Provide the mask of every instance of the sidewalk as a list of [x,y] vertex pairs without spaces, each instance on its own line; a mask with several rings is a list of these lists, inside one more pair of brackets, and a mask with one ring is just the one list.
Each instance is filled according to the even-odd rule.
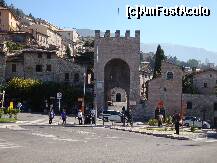
[[175,134],[175,129],[171,127],[164,127],[166,126],[161,127],[145,125],[136,125],[133,127],[128,126],[124,127],[118,124],[116,124],[108,128],[112,129],[131,132],[143,134],[156,136],[157,137],[161,137],[173,139],[182,140],[206,140],[210,138],[211,137],[217,141],[217,132],[213,130],[209,129],[197,130],[195,132],[191,132],[190,129],[191,128],[185,128],[187,127],[180,128],[180,132],[179,135]]

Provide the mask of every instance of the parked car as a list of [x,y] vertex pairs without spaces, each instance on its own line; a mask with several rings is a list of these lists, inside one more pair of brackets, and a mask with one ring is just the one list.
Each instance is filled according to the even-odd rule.
[[103,113],[100,113],[99,118],[102,119],[103,119],[104,116],[104,120],[107,121],[112,121],[121,122],[121,114],[122,116],[121,112],[113,110],[106,110],[108,111],[103,111]]
[[183,122],[184,126],[193,126],[194,124],[195,127],[202,128],[209,128],[212,126],[206,121],[201,122],[203,121],[199,119],[201,118],[190,116],[186,116],[188,117],[185,117]]

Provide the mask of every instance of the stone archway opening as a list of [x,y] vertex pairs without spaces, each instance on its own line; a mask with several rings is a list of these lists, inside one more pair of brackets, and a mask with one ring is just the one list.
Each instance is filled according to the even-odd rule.
[[122,94],[118,93],[116,95],[116,102],[121,102],[121,95]]
[[[104,72],[105,72],[104,79],[104,100],[105,108],[111,110],[117,110],[121,111],[121,110],[124,105],[126,109],[127,108],[129,99],[130,85],[130,69],[128,64],[124,61],[120,59],[112,59],[105,65]],[[107,105],[111,103],[113,104],[111,105]]]
[[110,106],[108,106],[109,111],[110,110],[114,110],[121,111],[124,105],[125,108],[127,108],[127,99],[128,101],[127,93],[124,89],[119,87],[114,87],[116,88],[112,88],[109,92],[111,93],[109,93],[108,97],[109,95],[112,96],[107,98],[111,99],[112,105]]

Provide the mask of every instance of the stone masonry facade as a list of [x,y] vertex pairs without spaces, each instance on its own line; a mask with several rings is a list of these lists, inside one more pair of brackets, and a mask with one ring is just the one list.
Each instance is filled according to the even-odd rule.
[[[106,89],[104,89],[108,86],[104,84],[107,82],[109,84],[105,79],[109,77],[105,75],[105,66],[112,62],[114,60],[119,60],[121,64],[125,64],[130,73],[129,76],[129,85],[126,91],[128,95],[128,104],[133,103],[137,105],[140,100],[140,91],[139,84],[140,86],[139,75],[139,67],[140,59],[139,55],[140,49],[140,31],[135,31],[135,37],[130,37],[130,31],[126,30],[125,37],[120,37],[120,32],[118,29],[115,33],[115,37],[110,37],[110,32],[108,29],[105,33],[105,36],[103,37],[100,36],[100,31],[96,29],[95,34],[94,57],[94,71],[96,84],[95,85],[97,107],[99,108],[106,107]],[[136,115],[134,116],[137,117],[143,115],[140,111],[142,111],[135,106],[132,106]],[[125,84],[123,81],[121,86],[125,85],[126,88],[127,80]],[[115,70],[110,67],[110,71],[115,71]],[[128,75],[124,74],[118,73],[122,75]],[[119,69],[116,71],[120,71],[122,71]]]
[[5,77],[5,73],[6,61],[5,53],[1,52],[0,53],[0,85],[3,81],[4,82]]
[[[154,115],[155,110],[159,102],[162,101],[164,102],[164,107],[167,113],[173,114],[175,111],[179,111],[181,107],[181,103],[182,83],[182,74],[183,74],[181,69],[175,65],[167,62],[162,62],[161,72],[161,76],[158,77],[149,81],[148,92],[148,97],[147,106],[145,111],[147,116],[153,117]],[[167,75],[170,73],[174,74],[172,78],[167,78]]]
[[161,72],[161,76],[149,81],[148,90],[148,99],[145,114],[148,117],[154,117],[154,111],[158,105],[159,101],[163,101],[165,110],[167,115],[171,115],[175,112],[179,112],[183,111],[184,115],[192,116],[196,116],[202,118],[205,111],[205,119],[210,120],[212,124],[217,124],[217,96],[215,93],[215,88],[217,84],[217,71],[213,69],[204,70],[193,74],[193,84],[194,88],[198,91],[198,94],[186,94],[182,93],[182,82],[183,72],[181,68],[173,64],[166,62],[162,62]]
[[5,78],[8,80],[14,77],[18,77],[36,79],[43,81],[47,81],[62,82],[69,83],[75,85],[82,84],[83,82],[83,78],[84,68],[81,66],[74,63],[70,60],[64,59],[57,56],[55,51],[37,50],[28,49],[23,51],[18,54],[12,56],[8,56],[7,59]]

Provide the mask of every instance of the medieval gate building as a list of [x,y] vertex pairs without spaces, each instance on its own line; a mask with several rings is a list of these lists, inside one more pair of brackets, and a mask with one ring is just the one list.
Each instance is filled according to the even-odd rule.
[[[94,76],[96,84],[95,83],[96,102],[98,110],[102,109],[102,108],[106,109],[108,106],[108,101],[112,101],[112,90],[116,89],[120,92],[115,96],[117,101],[121,101],[126,99],[127,103],[127,107],[131,106],[134,110],[134,113],[138,113],[138,105],[140,100],[140,89],[139,72],[140,54],[139,56],[140,50],[140,31],[138,30],[135,31],[135,37],[130,37],[130,32],[131,31],[127,30],[124,37],[120,37],[120,32],[118,29],[115,33],[115,37],[110,37],[110,31],[106,30],[104,37],[100,37],[100,30],[96,30],[95,33],[94,56]],[[123,95],[126,97],[121,97]],[[138,114],[136,115],[138,118]]]

